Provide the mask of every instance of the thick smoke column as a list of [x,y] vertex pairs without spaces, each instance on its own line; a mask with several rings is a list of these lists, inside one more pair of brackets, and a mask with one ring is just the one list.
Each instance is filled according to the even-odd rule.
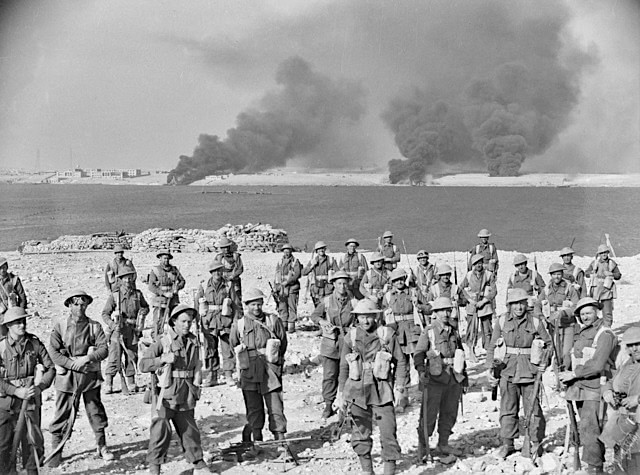
[[312,70],[310,64],[299,57],[291,57],[279,65],[276,75],[276,82],[281,86],[281,90],[266,94],[259,103],[257,108],[244,111],[237,116],[236,127],[227,131],[227,138],[221,141],[218,136],[201,134],[192,157],[180,156],[178,165],[169,174],[167,181],[186,185],[209,175],[240,171],[253,172],[284,165],[288,159],[313,153],[316,149],[332,139],[336,131],[356,123],[364,113],[364,90],[359,84],[346,81],[336,81]]
[[[429,170],[444,164],[463,163],[469,168],[475,168],[484,161],[491,176],[517,175],[525,157],[543,154],[569,122],[570,113],[579,100],[579,79],[586,66],[593,62],[592,58],[573,44],[565,29],[569,17],[561,6],[546,5],[547,10],[533,14],[527,10],[509,12],[510,5],[506,2],[498,3],[489,2],[493,9],[493,21],[499,24],[499,34],[505,37],[486,50],[484,72],[481,64],[474,77],[467,85],[456,90],[439,85],[433,86],[426,77],[426,85],[411,95],[394,99],[382,115],[384,122],[394,134],[396,143],[405,160],[393,160],[389,162],[390,179],[393,183],[405,180],[413,182],[421,181]],[[472,31],[479,26],[471,24]]]

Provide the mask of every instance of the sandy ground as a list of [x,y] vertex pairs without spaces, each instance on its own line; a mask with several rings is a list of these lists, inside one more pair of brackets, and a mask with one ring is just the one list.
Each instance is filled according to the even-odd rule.
[[[452,465],[435,464],[427,469],[416,465],[418,403],[414,402],[406,413],[397,415],[398,437],[404,456],[399,465],[398,473],[523,473],[540,474],[546,472],[571,473],[563,468],[562,449],[567,418],[563,402],[549,386],[554,378],[550,370],[545,375],[546,390],[542,408],[547,416],[546,453],[541,462],[542,468],[535,468],[526,460],[516,454],[500,462],[492,455],[498,444],[498,403],[490,400],[490,394],[481,390],[483,379],[482,358],[480,366],[470,365],[471,388],[464,398],[464,415],[459,418],[450,442],[464,450],[464,456]],[[313,332],[300,329],[290,340],[287,361],[288,374],[284,377],[285,403],[289,437],[311,436],[311,440],[295,443],[292,448],[300,455],[301,465],[287,471],[292,474],[357,472],[359,468],[356,457],[348,442],[348,433],[332,445],[328,440],[330,429],[336,422],[335,416],[326,423],[322,419],[321,370],[317,365],[319,341]],[[107,297],[102,268],[111,257],[111,253],[88,253],[22,256],[17,253],[5,253],[11,269],[22,277],[30,303],[30,311],[38,311],[39,315],[29,320],[29,330],[47,341],[51,326],[51,317],[66,314],[61,298],[70,289],[83,288],[96,298],[87,311],[91,318],[98,319]],[[43,473],[144,473],[151,407],[142,403],[142,394],[126,397],[118,393],[103,397],[109,418],[108,442],[118,458],[108,464],[94,457],[94,438],[82,408],[75,430],[64,451],[65,461],[61,467]],[[280,472],[283,467],[273,462],[275,451],[267,448],[256,460],[239,463],[233,460],[219,460],[213,457],[221,447],[240,440],[240,433],[244,420],[244,408],[240,390],[225,385],[204,389],[196,413],[206,455],[212,458],[211,471],[233,474]],[[638,320],[640,313],[640,255],[618,259],[623,276],[619,283],[614,326],[619,330]],[[256,286],[267,293],[279,254],[245,253],[243,259],[245,264],[244,287]],[[173,261],[185,276],[187,284],[180,297],[183,302],[191,302],[191,292],[206,276],[206,262],[213,256],[200,254],[178,254]],[[191,465],[184,459],[175,436],[170,451],[171,461],[163,466],[163,473],[190,473]],[[506,282],[514,252],[499,252],[501,267],[498,278],[498,303],[501,312],[504,308]],[[54,413],[54,389],[49,389],[46,393],[42,418],[47,450],[50,446],[50,437],[46,429]],[[141,275],[157,262],[152,253],[129,253]],[[539,252],[537,258],[541,273],[559,259],[556,252]],[[453,253],[432,254],[432,262],[453,264]],[[373,454],[376,469],[381,472],[379,437],[375,434]],[[464,277],[463,253],[456,253],[459,279]],[[313,305],[301,301],[301,316],[309,315]],[[590,257],[576,257],[575,262],[584,268],[589,264]],[[298,257],[304,265],[311,256],[299,252]],[[415,385],[410,393],[413,400],[420,396]],[[266,308],[273,311],[274,305],[270,299]],[[415,266],[415,256],[409,256],[410,265]],[[138,378],[145,383],[148,377],[144,375]],[[272,438],[265,428],[265,439]]]

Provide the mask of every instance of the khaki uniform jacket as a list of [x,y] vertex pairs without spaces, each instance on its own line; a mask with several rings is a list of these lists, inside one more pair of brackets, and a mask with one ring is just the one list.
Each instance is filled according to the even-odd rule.
[[[197,299],[204,297],[208,304],[207,314],[202,320],[203,327],[212,331],[217,330],[229,330],[236,318],[242,317],[242,309],[238,308],[236,293],[234,287],[228,285],[222,280],[216,285],[211,277],[207,282],[205,290],[202,286],[198,288]],[[231,316],[222,316],[222,306],[225,298],[231,299]]]
[[179,297],[177,291],[183,289],[185,286],[185,280],[176,266],[170,265],[166,269],[160,265],[153,268],[149,275],[148,290],[156,296],[162,296],[164,292],[171,291],[175,282],[175,287],[176,291],[168,302],[169,308],[173,308],[179,304]]
[[368,265],[364,256],[356,252],[351,255],[347,253],[343,255],[338,265],[339,270],[343,270],[348,273],[351,278],[350,286],[354,287],[359,289],[361,280],[368,269]]
[[394,243],[382,243],[378,248],[378,252],[380,252],[385,258],[390,260],[394,264],[394,268],[401,259],[401,254]]
[[616,262],[610,259],[604,262],[597,260],[592,261],[588,268],[585,270],[585,274],[589,281],[588,285],[589,289],[589,295],[596,300],[600,301],[605,300],[610,300],[616,298],[615,283],[612,282],[610,288],[605,287],[605,278],[609,276],[616,280],[620,280],[622,275]]
[[[579,295],[573,286],[567,281],[563,279],[558,285],[552,282],[542,291],[534,304],[534,315],[540,318],[545,318],[543,311],[544,302],[547,301],[549,305],[551,323],[555,324],[557,318],[557,323],[560,328],[565,328],[577,322],[574,314],[574,310],[579,300]],[[566,306],[565,302],[569,302],[571,306]]]
[[334,288],[333,284],[329,283],[329,273],[337,271],[338,267],[336,262],[331,256],[326,256],[322,259],[318,258],[317,263],[312,266],[313,258],[302,270],[303,277],[312,273],[310,287],[312,295],[325,296],[332,294]]
[[497,249],[494,243],[487,243],[486,245],[482,243],[479,243],[469,250],[468,265],[468,270],[471,270],[471,257],[476,254],[481,254],[483,257],[483,262],[485,269],[495,273],[499,263],[498,258]]
[[[9,335],[0,342],[0,369],[1,373],[0,382],[0,410],[19,412],[22,403],[21,399],[14,397],[16,389],[22,385],[21,380],[35,376],[36,364],[43,364],[45,371],[43,377],[37,386],[42,392],[50,387],[55,377],[55,367],[43,343],[34,334],[26,333],[25,338],[19,342],[15,340]],[[34,400],[35,405],[40,406],[42,402],[40,394]]]
[[[131,260],[123,257],[122,259],[114,258],[111,262],[106,265],[104,277],[105,277],[105,286],[109,292],[113,292],[117,290],[118,276],[121,268],[125,267],[130,268],[135,270],[135,266]],[[137,273],[134,273],[134,282],[137,277]],[[111,271],[113,274],[110,276]]]
[[[393,289],[386,293],[383,299],[383,309],[389,311],[395,316],[407,316],[413,314],[414,308],[411,292],[409,288],[405,288],[402,290]],[[409,354],[413,354],[415,350],[415,345],[418,341],[421,331],[420,326],[415,323],[413,319],[402,321],[385,325],[391,328],[396,332],[398,341],[404,353]],[[417,308],[420,313],[426,314],[429,309],[420,293],[417,293],[418,301]]]
[[[102,312],[102,318],[111,333],[111,340],[116,342],[121,334],[124,340],[133,344],[137,344],[138,340],[137,330],[141,331],[143,329],[138,327],[138,317],[142,319],[140,327],[144,326],[144,318],[149,312],[149,306],[140,290],[132,289],[125,295],[124,291],[116,292],[109,296]],[[117,298],[120,302],[120,311],[121,313],[119,322],[112,320],[111,315],[118,310]]]
[[[522,274],[517,271],[510,276],[507,285],[507,289],[520,288],[526,291],[529,296],[534,295],[534,291],[541,294],[546,284],[544,280],[538,272],[533,279],[533,272],[531,269],[527,268],[526,274]],[[535,283],[535,289],[533,284],[531,283]]]
[[[394,331],[387,328],[387,341],[384,347],[392,356],[391,362],[395,370],[391,370],[388,378],[384,380],[376,378],[373,374],[372,368],[376,355],[383,347],[381,340],[378,335],[377,331],[367,332],[357,326],[355,342],[351,341],[351,332],[345,337],[340,360],[339,387],[346,401],[355,400],[354,404],[364,409],[370,406],[381,406],[393,402],[393,391],[394,379],[398,381],[405,381],[408,369]],[[356,381],[349,378],[349,365],[345,356],[353,352],[359,354],[360,361],[364,363],[360,380]]]
[[[7,277],[0,282],[0,318],[9,307],[16,306],[26,309],[27,307],[27,298],[20,278],[12,273],[8,273]],[[9,301],[10,298],[12,302]]]
[[[491,302],[497,294],[497,291],[493,274],[486,270],[484,270],[478,274],[474,271],[469,271],[460,285],[460,289],[464,291],[462,295],[467,306],[466,311],[468,315],[475,314],[479,311],[474,306],[469,297],[476,299],[476,303],[485,298],[490,301],[481,308],[489,315],[495,312]],[[489,305],[491,308],[484,308]]]
[[[462,340],[457,330],[453,327],[449,325],[442,325],[439,321],[435,320],[431,326],[421,333],[416,349],[414,360],[415,367],[419,374],[426,374],[429,378],[429,383],[448,385],[452,382],[452,379],[457,381],[453,373],[453,364],[446,363],[443,359],[448,358],[454,359],[456,349],[462,349]],[[441,358],[443,371],[440,375],[431,375],[428,371],[428,365],[427,352],[432,349],[432,345],[429,334],[429,329],[432,329],[434,338],[435,348],[440,354],[439,358]],[[464,379],[458,382],[464,386],[468,386],[466,370],[463,373]]]
[[426,296],[431,286],[434,282],[436,277],[435,273],[436,269],[434,265],[428,262],[426,268],[419,264],[416,268],[415,277],[415,284],[424,296]]
[[[632,358],[629,358],[616,372],[612,380],[607,383],[603,389],[604,391],[608,390],[612,390],[616,392],[623,393],[630,397],[640,397],[640,363],[634,363]],[[640,439],[632,447],[630,452],[636,454],[640,452]],[[629,411],[623,407],[617,409],[617,413],[629,414]],[[636,412],[635,409],[630,412],[633,419]],[[609,414],[608,418],[611,419],[615,417],[613,414]]]
[[371,267],[365,274],[360,284],[360,294],[377,302],[377,297],[374,295],[375,291],[384,289],[389,282],[390,273],[384,268],[379,271]]
[[578,267],[574,264],[564,264],[565,269],[563,272],[563,278],[571,283],[574,287],[580,297],[587,295],[585,274],[583,270]]
[[226,281],[235,283],[240,280],[240,277],[244,271],[243,263],[240,254],[236,252],[229,254],[231,255],[222,253],[217,254],[215,259],[223,263],[224,267],[223,272],[223,276]]
[[287,295],[291,293],[299,293],[300,289],[300,278],[302,274],[302,267],[300,261],[293,256],[287,259],[283,256],[276,266],[275,279],[276,289],[283,295]]
[[351,294],[347,294],[344,298],[340,298],[334,293],[329,296],[325,297],[315,309],[310,318],[316,323],[327,323],[336,327],[334,331],[327,332],[323,331],[321,342],[320,351],[321,356],[338,360],[341,354],[344,335],[356,321],[355,315],[351,313],[356,303]]

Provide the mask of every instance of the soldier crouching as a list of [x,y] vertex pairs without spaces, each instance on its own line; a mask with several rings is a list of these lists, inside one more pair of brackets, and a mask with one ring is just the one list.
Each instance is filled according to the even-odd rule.
[[366,298],[357,303],[352,311],[357,317],[359,326],[351,328],[345,336],[341,354],[339,392],[336,403],[343,412],[350,412],[355,423],[352,429],[351,444],[359,459],[364,474],[374,474],[371,457],[373,421],[374,416],[379,429],[385,475],[395,474],[396,462],[402,456],[396,433],[396,420],[393,399],[393,381],[396,377],[399,384],[405,381],[408,370],[405,358],[392,328],[383,326],[378,327],[377,322],[381,312],[375,303]]
[[166,460],[172,434],[170,421],[175,427],[186,455],[186,459],[193,464],[194,473],[209,473],[203,458],[200,433],[194,417],[196,403],[200,396],[199,378],[200,364],[197,337],[190,332],[191,324],[196,315],[196,310],[181,303],[173,309],[169,322],[169,327],[164,335],[149,347],[140,362],[140,369],[144,372],[162,371],[159,379],[161,388],[158,396],[160,400],[152,410],[157,409],[157,415],[152,420],[147,458],[150,474],[159,474],[162,465]]

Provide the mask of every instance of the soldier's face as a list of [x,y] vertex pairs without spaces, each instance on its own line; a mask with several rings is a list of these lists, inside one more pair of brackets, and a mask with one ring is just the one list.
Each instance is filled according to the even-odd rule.
[[289,248],[283,250],[283,256],[288,259],[289,258],[291,257],[292,253],[292,252]]
[[526,273],[527,269],[527,263],[525,262],[517,265],[516,266],[517,271],[523,274]]
[[376,314],[358,314],[358,323],[363,330],[369,332],[375,328],[376,324]]
[[428,257],[422,257],[418,259],[419,264],[423,266],[426,266],[428,262]]
[[1,266],[0,267],[0,277],[6,277],[6,276],[8,273],[8,264],[6,263]]
[[634,362],[640,362],[640,342],[636,342],[634,343],[630,343],[626,345],[629,354]]
[[351,243],[346,246],[348,254],[354,254],[356,251],[356,247],[357,247],[355,243]]
[[116,260],[117,259],[122,259],[124,254],[124,252],[119,252],[115,253]]
[[511,308],[516,317],[520,317],[524,315],[526,313],[527,307],[527,302],[528,301],[524,300],[523,301],[515,302],[511,304]]
[[449,283],[451,278],[451,274],[441,274],[440,277],[441,282],[445,283],[443,284],[447,284]]
[[82,297],[73,297],[72,301],[70,302],[69,307],[71,311],[72,316],[77,317],[84,316],[86,311],[88,304],[87,300]]
[[582,322],[585,326],[589,325],[595,322],[597,318],[597,311],[595,307],[591,306],[587,306],[580,310],[580,318]]
[[452,311],[451,309],[447,308],[445,309],[440,309],[435,311],[436,317],[438,321],[442,324],[448,325],[450,322],[450,318]]
[[399,279],[394,280],[392,284],[395,289],[400,290],[404,289],[405,285],[405,281],[403,278],[399,278]]
[[383,261],[377,261],[373,263],[372,264],[374,269],[379,270],[381,270],[383,265]]
[[482,260],[480,260],[473,265],[475,271],[478,272],[482,272],[484,268],[484,265]]
[[598,255],[600,261],[603,262],[607,261],[609,256],[609,252],[607,251],[599,254]]
[[192,319],[191,314],[184,312],[178,315],[174,321],[174,330],[177,334],[181,336],[185,336],[189,333],[191,325]]
[[7,325],[9,334],[11,335],[13,339],[18,339],[22,337],[26,334],[26,330],[27,326],[26,321],[26,317],[18,320],[11,322]]
[[258,299],[250,302],[246,304],[248,312],[251,316],[256,317],[260,316],[262,313],[263,303],[263,299]]
[[326,248],[321,248],[316,251],[316,253],[321,257],[325,257],[326,253]]
[[567,265],[572,263],[573,254],[568,254],[566,255],[561,256],[564,264]]
[[214,282],[217,283],[222,279],[222,270],[220,269],[212,271],[210,273]]
[[226,246],[221,248],[221,252],[226,255],[228,255],[232,253],[230,252],[231,248],[230,246]]
[[164,267],[168,267],[170,262],[170,259],[168,255],[162,255],[160,258],[160,262]]
[[334,281],[334,285],[336,292],[340,295],[344,295],[347,293],[348,289],[348,280],[343,278],[339,278]]
[[480,240],[481,238],[481,243],[486,244],[484,245],[488,244],[489,238],[490,237],[481,237]]
[[551,274],[551,279],[556,285],[560,283],[561,282],[563,277],[563,273],[562,271],[558,271]]
[[129,290],[132,286],[133,280],[131,275],[126,275],[121,278],[121,287],[126,290]]

